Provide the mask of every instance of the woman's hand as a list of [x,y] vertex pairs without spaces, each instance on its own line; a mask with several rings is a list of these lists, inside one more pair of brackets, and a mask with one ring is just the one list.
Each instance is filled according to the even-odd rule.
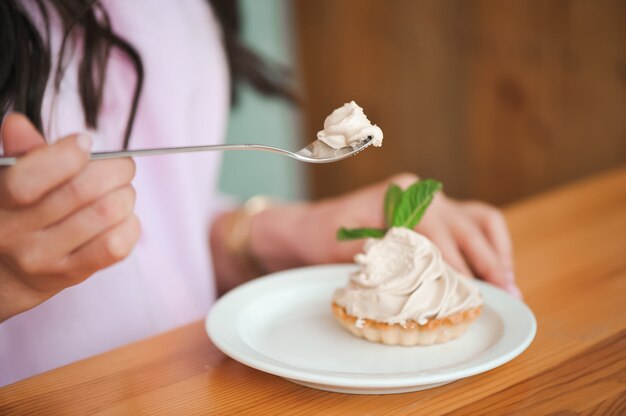
[[512,245],[506,222],[500,211],[489,205],[479,202],[472,201],[468,202],[454,200],[440,193],[434,199],[416,230],[430,238],[437,245],[446,261],[456,269],[464,274],[481,278],[502,288],[514,295],[521,298],[521,293],[515,283],[515,278],[513,268]]
[[21,155],[16,166],[0,169],[0,322],[37,305],[64,289],[82,281],[97,271],[125,258],[132,250],[140,233],[139,223],[133,212],[136,193],[130,184],[136,170],[132,159],[119,159],[97,162],[89,162],[90,140],[87,136],[69,136],[51,145],[46,145],[44,139],[26,118],[18,113],[7,116],[2,127],[2,141],[5,155]]
[[[311,204],[281,205],[259,213],[251,223],[250,246],[253,254],[269,272],[304,265],[353,261],[353,256],[363,247],[363,240],[340,242],[335,239],[337,229],[343,226],[347,228],[371,227],[380,229],[385,225],[382,207],[384,195],[390,182],[405,188],[417,180],[414,174],[401,174],[382,182],[346,195]],[[445,259],[454,267],[465,274],[479,277],[505,289],[516,296],[521,296],[514,280],[511,241],[504,217],[496,208],[477,202],[458,202],[439,192],[416,229],[431,239],[440,249]]]

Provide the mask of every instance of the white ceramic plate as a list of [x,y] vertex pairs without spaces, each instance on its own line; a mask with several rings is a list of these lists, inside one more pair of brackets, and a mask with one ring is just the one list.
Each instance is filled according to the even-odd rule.
[[482,313],[462,337],[444,344],[424,347],[387,346],[357,338],[348,333],[335,321],[331,311],[331,299],[334,290],[347,282],[349,273],[354,269],[354,265],[328,265],[289,270],[252,281],[228,293],[215,304],[206,320],[206,329],[214,344],[227,355],[240,362],[256,369],[283,377],[298,384],[329,391],[363,394],[399,393],[427,389],[490,370],[511,360],[527,348],[536,333],[536,321],[531,311],[525,304],[493,286],[476,281],[483,295],[485,303]]

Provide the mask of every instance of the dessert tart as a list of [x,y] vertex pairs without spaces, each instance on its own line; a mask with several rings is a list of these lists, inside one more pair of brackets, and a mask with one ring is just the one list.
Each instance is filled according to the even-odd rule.
[[369,239],[363,252],[354,258],[359,267],[352,275],[347,286],[336,290],[333,297],[332,310],[337,321],[353,335],[372,341],[392,345],[427,345],[446,342],[462,335],[468,327],[480,314],[482,307],[482,298],[477,288],[473,285],[472,278],[462,275],[445,262],[436,246],[424,236],[406,228],[391,228],[382,239]]

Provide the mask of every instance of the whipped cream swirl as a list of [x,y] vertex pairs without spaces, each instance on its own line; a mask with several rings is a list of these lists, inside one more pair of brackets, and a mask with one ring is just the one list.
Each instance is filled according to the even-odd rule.
[[354,146],[365,140],[371,136],[373,145],[378,147],[382,146],[383,134],[380,128],[369,121],[362,108],[352,101],[336,109],[325,119],[324,126],[324,130],[319,131],[317,134],[318,139],[335,149],[339,149],[350,146]]
[[438,248],[425,236],[406,228],[391,228],[382,240],[371,239],[366,242],[364,253],[355,255],[355,261],[360,267],[351,277],[347,286],[336,290],[333,299],[336,304],[345,308],[348,314],[391,324],[397,323],[402,324],[411,320],[423,325],[429,320],[445,317],[482,304],[482,298],[478,289],[472,284],[472,278],[460,274],[444,261]]

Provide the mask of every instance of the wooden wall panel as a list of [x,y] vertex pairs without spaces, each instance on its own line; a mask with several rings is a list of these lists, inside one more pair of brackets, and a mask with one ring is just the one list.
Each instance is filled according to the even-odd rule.
[[385,139],[383,149],[372,149],[351,160],[331,165],[311,167],[312,189],[313,196],[324,196],[337,193],[384,178],[390,173],[407,170],[440,177],[448,186],[455,186],[454,178],[460,177],[463,161],[455,150],[459,145],[458,118],[449,115],[458,114],[459,86],[448,80],[458,80],[458,55],[453,53],[449,46],[456,38],[447,22],[455,19],[451,1],[418,2],[411,0],[393,1],[394,7],[385,7],[390,3],[372,0],[358,1],[301,1],[297,3],[297,22],[300,33],[300,62],[308,100],[306,116],[306,138],[312,138],[321,127],[325,116],[333,109],[352,99],[364,108],[369,118],[383,128]]
[[466,62],[466,128],[463,133],[467,143],[470,177],[468,188],[470,194],[497,202],[505,202],[626,162],[626,3],[622,1],[581,1],[508,1],[504,2],[478,1],[469,11],[469,50]]
[[507,1],[397,0],[299,0],[294,3],[300,69],[307,98],[305,117],[305,139],[312,139],[330,110],[353,98],[386,133],[383,149],[372,149],[349,161],[310,168],[312,197],[334,195],[405,170],[442,180],[448,193],[464,197],[476,197],[495,203],[502,203],[626,162],[626,2],[615,0],[587,1]]

